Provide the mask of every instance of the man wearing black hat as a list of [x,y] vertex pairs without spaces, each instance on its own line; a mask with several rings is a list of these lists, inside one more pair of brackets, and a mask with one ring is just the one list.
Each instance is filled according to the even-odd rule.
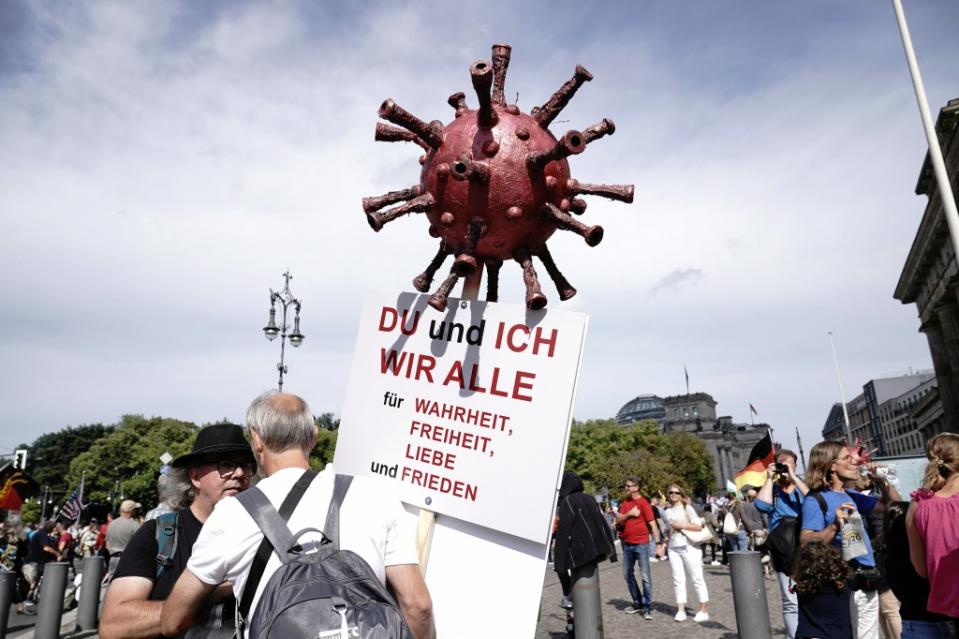
[[[300,544],[315,548],[323,539],[319,529],[324,528],[334,491],[336,473],[331,463],[319,474],[310,471],[309,454],[316,444],[316,428],[313,414],[306,402],[296,395],[272,391],[260,395],[248,408],[246,419],[252,446],[264,478],[257,484],[258,492],[277,509],[297,485],[303,490],[287,521],[288,529],[301,531]],[[382,586],[389,586],[406,623],[415,639],[435,638],[431,598],[418,564],[414,528],[394,488],[382,480],[354,476],[339,510],[339,549],[352,552],[369,567]],[[257,619],[259,598],[281,564],[278,554],[270,551],[262,565],[255,558],[265,534],[239,499],[223,499],[205,525],[188,564],[164,605],[162,626],[167,635],[189,628],[210,592],[230,581],[247,621],[245,637]],[[250,577],[254,564],[263,566],[259,576]],[[320,636],[331,634],[320,630]]]
[[[163,603],[186,565],[202,526],[222,498],[235,495],[247,489],[256,470],[255,459],[241,427],[233,424],[215,424],[204,428],[198,433],[191,452],[174,459],[169,477],[171,482],[179,486],[178,498],[172,501],[177,513],[175,520],[162,518],[147,521],[141,526],[125,548],[106,596],[99,632],[102,639],[121,638],[129,639],[161,636],[160,617]],[[221,602],[210,621],[210,626],[218,627],[224,637],[232,636],[232,620],[235,604],[229,586],[214,591],[209,604]],[[167,553],[171,556],[162,566],[158,555]]]

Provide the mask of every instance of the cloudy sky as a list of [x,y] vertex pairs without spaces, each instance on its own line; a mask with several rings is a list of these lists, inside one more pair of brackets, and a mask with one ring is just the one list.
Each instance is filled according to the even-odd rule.
[[[415,147],[372,142],[377,106],[388,96],[424,119],[452,119],[446,96],[470,89],[468,67],[498,41],[513,45],[506,95],[526,110],[546,99],[580,62],[594,74],[553,128],[584,127],[607,115],[618,130],[570,161],[573,175],[587,181],[637,184],[632,206],[593,198],[585,218],[606,228],[606,240],[592,250],[573,234],[556,234],[549,247],[580,295],[561,306],[592,316],[575,415],[581,419],[610,416],[636,394],[681,394],[687,365],[693,390],[712,393],[721,413],[747,422],[749,402],[783,434],[798,426],[810,447],[837,396],[827,332],[834,331],[849,397],[873,376],[932,366],[914,308],[891,298],[926,201],[913,194],[925,143],[892,9],[882,0],[791,2],[746,1],[500,2],[395,2],[373,3],[249,2],[56,3],[0,1],[0,450],[68,425],[115,421],[126,412],[203,421],[240,418],[249,399],[274,384],[278,346],[262,338],[270,291],[291,268],[294,292],[303,300],[304,347],[290,353],[288,390],[303,394],[317,411],[340,412],[362,299],[369,289],[405,290],[436,250],[421,216],[402,219],[374,235],[365,222],[359,199],[415,183],[419,169]],[[933,111],[958,94],[959,5],[953,0],[913,1],[905,4]],[[515,264],[502,270],[502,300],[521,302],[522,280]]]

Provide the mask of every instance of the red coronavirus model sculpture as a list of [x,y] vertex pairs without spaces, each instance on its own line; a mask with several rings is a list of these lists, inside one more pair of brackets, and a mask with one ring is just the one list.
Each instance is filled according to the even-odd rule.
[[511,48],[507,45],[493,45],[491,62],[478,60],[469,69],[480,107],[470,110],[461,91],[450,96],[448,103],[455,109],[456,119],[444,126],[440,121],[423,122],[388,98],[380,107],[379,116],[403,128],[377,123],[375,139],[381,141],[411,141],[425,149],[419,185],[362,200],[369,225],[376,231],[392,220],[409,213],[425,213],[430,222],[430,234],[441,239],[439,250],[424,272],[412,280],[416,290],[427,293],[434,275],[449,255],[455,256],[450,274],[428,301],[436,309],[445,311],[448,297],[459,277],[468,277],[484,264],[488,272],[487,301],[498,300],[498,272],[504,260],[514,259],[521,265],[526,289],[526,306],[535,311],[548,303],[540,288],[531,258],[537,256],[555,283],[561,300],[569,299],[577,293],[556,266],[545,243],[557,228],[580,234],[591,247],[602,241],[603,227],[584,225],[570,214],[582,214],[588,204],[576,195],[597,195],[629,203],[633,201],[634,185],[587,184],[571,178],[567,157],[582,152],[592,141],[615,132],[614,123],[607,118],[581,131],[569,130],[558,141],[547,128],[582,85],[593,77],[584,67],[577,65],[574,76],[555,92],[546,103],[525,115],[515,104],[505,104],[504,87]]

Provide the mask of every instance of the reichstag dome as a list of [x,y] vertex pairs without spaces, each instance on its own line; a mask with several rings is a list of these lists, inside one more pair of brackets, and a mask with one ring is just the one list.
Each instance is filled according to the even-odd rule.
[[662,423],[666,415],[664,399],[654,395],[640,395],[625,404],[617,413],[615,419],[620,425],[626,425],[640,420],[649,419],[653,419]]

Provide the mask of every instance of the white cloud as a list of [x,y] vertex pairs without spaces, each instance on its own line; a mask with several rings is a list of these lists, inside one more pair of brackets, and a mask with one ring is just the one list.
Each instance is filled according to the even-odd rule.
[[[732,22],[686,34],[668,10],[624,4],[608,6],[599,21],[584,21],[578,5],[528,5],[518,12],[495,2],[485,14],[442,3],[370,6],[350,11],[285,3],[233,5],[209,16],[192,4],[89,4],[68,10],[34,3],[20,34],[29,62],[0,76],[0,292],[7,301],[1,343],[4,416],[27,438],[69,423],[115,420],[121,412],[161,413],[200,421],[229,416],[238,420],[248,399],[274,382],[275,347],[261,338],[269,287],[280,287],[284,268],[292,268],[308,341],[290,356],[290,389],[303,391],[317,411],[339,411],[362,295],[371,288],[407,288],[436,250],[423,219],[403,219],[373,235],[363,217],[358,200],[417,181],[416,147],[372,142],[377,106],[388,95],[423,119],[452,119],[445,96],[470,87],[466,68],[496,41],[515,45],[506,93],[526,109],[545,100],[580,61],[597,76],[575,98],[553,129],[584,127],[610,115],[618,131],[570,161],[574,174],[592,182],[636,182],[635,205],[592,200],[585,218],[606,228],[605,242],[591,250],[575,235],[558,233],[550,243],[554,258],[581,294],[564,307],[591,312],[592,320],[576,413],[581,418],[610,415],[636,393],[681,393],[683,362],[688,364],[696,389],[713,392],[723,412],[745,420],[748,401],[784,431],[798,424],[811,441],[835,395],[825,330],[840,338],[847,388],[888,370],[928,367],[929,356],[913,311],[890,298],[925,202],[911,194],[923,154],[921,132],[891,15],[870,9],[834,28],[822,17],[787,7],[767,8],[756,19],[781,18],[784,43],[741,25],[738,40],[722,31]],[[915,7],[914,34],[934,104],[945,101],[958,43],[941,27],[943,6]],[[518,267],[508,264],[502,271],[502,299],[518,302],[523,291]]]

